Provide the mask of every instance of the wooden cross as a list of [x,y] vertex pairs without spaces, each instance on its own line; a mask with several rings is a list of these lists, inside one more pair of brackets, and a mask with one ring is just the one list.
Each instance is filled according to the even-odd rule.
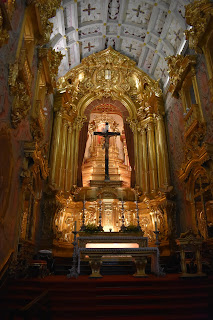
[[137,9],[132,9],[132,10],[137,12],[136,17],[140,17],[139,16],[140,13],[144,13],[145,12],[139,9],[141,9],[141,5],[139,5]]
[[105,131],[106,132],[94,132],[94,135],[98,135],[104,137],[105,139],[104,148],[105,146],[105,181],[110,181],[109,172],[109,141],[110,137],[115,136],[117,136],[121,134],[118,132],[109,132],[108,130],[108,126],[109,128],[108,122],[106,122]]
[[89,52],[92,50],[90,49],[96,46],[91,46],[90,42],[88,42],[88,46],[86,47],[84,47],[84,49],[88,49]]
[[128,51],[131,52],[132,50],[136,50],[136,49],[132,47],[132,43],[129,47],[125,47],[130,50]]
[[91,8],[91,6],[92,5],[88,4],[88,8],[83,10],[83,11],[87,11],[88,13],[88,15],[90,15],[91,11],[97,9],[95,8]]

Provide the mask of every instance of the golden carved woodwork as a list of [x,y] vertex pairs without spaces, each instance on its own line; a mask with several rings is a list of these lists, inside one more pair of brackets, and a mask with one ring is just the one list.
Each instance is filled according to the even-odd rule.
[[[62,118],[66,119],[73,127],[71,140],[75,141],[70,153],[75,155],[75,163],[78,146],[78,138],[77,136],[85,118],[84,111],[89,104],[94,100],[109,96],[121,102],[127,110],[129,114],[128,120],[134,134],[135,143],[136,175],[136,183],[145,194],[156,193],[159,187],[166,188],[169,186],[169,174],[167,148],[165,144],[160,142],[163,138],[165,142],[165,130],[163,117],[164,113],[164,107],[161,90],[158,83],[149,78],[145,73],[135,67],[135,62],[112,49],[108,49],[83,59],[81,65],[72,69],[63,77],[58,80],[57,87],[62,97],[55,110],[60,111]],[[61,164],[56,165],[58,156],[56,154],[61,154],[62,146],[59,144],[66,140],[68,135],[64,133],[68,129],[56,120],[54,132],[60,132],[61,142],[55,136],[52,148],[51,172],[52,183],[58,185],[59,181],[57,176],[61,174],[55,172],[60,168]],[[74,173],[73,171],[72,185],[76,185],[76,168]],[[159,130],[158,139],[154,137]],[[162,156],[158,156],[158,150]],[[155,166],[158,160],[158,167]],[[152,178],[149,176],[152,171]],[[161,175],[161,180],[157,177]],[[149,146],[147,151],[147,142]],[[143,157],[140,156],[143,151]],[[143,129],[145,134],[142,134]]]
[[11,93],[14,97],[12,106],[11,117],[11,122],[13,127],[16,128],[23,118],[24,120],[29,113],[31,106],[31,93],[32,75],[27,56],[25,48],[22,48],[20,58],[10,65],[9,70],[8,85],[9,83]]
[[[142,197],[139,204],[140,221],[145,230],[145,234],[153,241],[154,219],[150,214],[151,209],[155,208],[158,213],[158,222],[162,238],[166,241],[172,237],[168,231],[168,225],[171,225],[171,230],[175,236],[173,223],[175,207],[169,197],[171,191],[169,177],[169,171],[164,118],[164,104],[161,91],[158,82],[154,81],[136,67],[134,62],[111,48],[83,59],[82,64],[72,69],[63,77],[58,80],[57,85],[58,92],[55,96],[54,105],[55,114],[50,163],[50,177],[49,182],[52,189],[64,191],[60,193],[64,207],[55,216],[55,243],[68,243],[65,245],[71,245],[74,221],[77,220],[77,228],[80,228],[82,221],[82,204],[83,194],[85,194],[88,202],[86,221],[93,221],[93,215],[98,213],[97,198],[102,195],[105,202],[104,223],[108,226],[113,209],[120,215],[120,204],[112,205],[112,211],[106,202],[115,201],[124,193],[126,203],[125,220],[127,224],[136,222],[134,194],[130,188],[124,188],[110,180],[112,186],[101,181],[94,186],[79,188],[76,181],[79,135],[80,129],[87,118],[84,113],[87,107],[95,100],[110,96],[114,100],[120,101],[126,109],[129,115],[128,119],[122,119],[128,121],[134,134],[136,180],[136,186],[141,194],[149,199],[149,206]],[[71,191],[72,197],[70,204],[66,202]],[[92,206],[96,208],[97,213],[92,211]],[[89,127],[89,132],[93,133],[94,129]],[[119,228],[121,220],[115,228]],[[101,110],[106,110],[103,105]],[[95,111],[100,111],[98,106]],[[66,161],[63,160],[66,154]]]
[[59,91],[63,92],[67,90],[69,93],[72,100],[76,105],[81,98],[92,93],[94,99],[105,97],[111,97],[114,99],[127,95],[131,99],[138,105],[142,105],[144,100],[150,99],[152,95],[160,96],[162,93],[158,83],[150,78],[135,66],[135,62],[119,53],[114,50],[111,47],[99,53],[90,55],[89,57],[83,59],[81,65],[70,70],[65,76],[60,78],[57,85]]
[[34,7],[35,13],[36,11],[36,16],[38,25],[38,29],[40,36],[39,38],[38,36],[38,41],[40,45],[43,45],[49,41],[51,33],[52,33],[53,24],[47,20],[55,16],[56,12],[56,10],[60,7],[61,1],[59,0],[45,0],[47,1],[41,0],[27,0],[27,4],[32,7]]
[[[42,179],[46,180],[49,174],[48,161],[48,148],[47,144],[41,145],[41,147],[38,143],[34,142],[25,142],[24,146],[24,150],[25,156],[22,172],[21,174],[22,178],[27,178],[27,182],[31,176],[31,172],[38,173],[40,174]],[[29,166],[29,160],[32,159],[33,161],[33,166]]]
[[200,1],[196,1],[193,3],[186,6],[186,22],[193,28],[185,31],[186,37],[189,41],[189,47],[199,53],[204,53],[206,61],[209,78],[209,86],[211,94],[211,99],[213,102],[213,60],[212,56],[213,52],[213,44],[212,46],[213,38],[213,3],[208,0],[204,0]]
[[[186,232],[181,234],[179,239],[175,240],[180,247],[181,267],[182,274],[180,275],[183,277],[192,277],[190,276],[197,277],[206,276],[206,274],[202,273],[201,249],[202,247],[202,238],[196,234],[190,229]],[[189,274],[187,270],[187,266],[186,261],[185,252],[190,252],[194,253],[194,257],[191,259],[193,264],[193,258],[196,264],[197,268],[197,272],[192,274]]]
[[212,18],[213,14],[213,3],[208,0],[199,0],[187,5],[186,8],[185,15],[186,21],[188,25],[192,26],[191,30],[186,30],[185,32],[187,40],[189,40],[189,47],[197,52],[201,53],[202,51],[202,44],[205,33],[211,18]]
[[28,114],[31,107],[30,98],[25,83],[21,81],[17,81],[16,85],[17,86],[11,87],[11,92],[13,93],[14,97],[11,113],[11,122],[13,127],[16,128],[21,121],[21,120],[25,119]]
[[188,177],[193,168],[197,166],[201,166],[206,162],[212,158],[213,152],[213,148],[211,144],[205,143],[201,146],[197,144],[195,144],[192,148],[189,144],[188,148],[189,152],[187,153],[188,157],[187,156],[184,163],[183,163],[179,172],[179,178],[182,182],[186,180]]
[[[183,162],[179,173],[179,177],[183,176],[188,167],[190,167],[190,163],[193,163],[202,153],[200,145],[205,135],[206,131],[206,125],[204,121],[199,95],[194,66],[196,65],[196,57],[192,55],[183,56],[180,55],[176,56],[172,56],[167,58],[169,68],[170,82],[171,82],[170,89],[171,93],[172,91],[173,96],[178,97],[181,92],[181,96],[184,110],[184,146],[185,158]],[[195,101],[192,101],[192,98],[190,94],[191,91],[194,92],[194,97]]]
[[38,54],[40,61],[40,68],[43,68],[45,76],[46,84],[49,90],[48,91],[50,94],[56,86],[56,82],[55,77],[56,79],[58,73],[58,69],[62,59],[63,59],[63,54],[62,56],[61,52],[57,52],[51,48],[39,48],[38,53]]
[[3,127],[0,131],[0,150],[1,148],[0,157],[0,225],[2,225],[4,220],[5,215],[9,205],[11,187],[12,185],[12,180],[11,182],[13,171],[14,163],[12,146],[11,139],[11,132],[9,128],[5,127]]
[[4,3],[2,2],[0,2],[0,47],[7,43],[9,39],[9,32],[11,29],[10,19],[9,14],[6,9],[7,9]]
[[196,56],[192,55],[182,56],[183,55],[179,55],[175,56],[170,56],[165,59],[167,61],[168,65],[168,71],[170,78],[170,85],[169,89],[172,94],[175,98],[179,96],[179,92],[181,88],[183,82],[187,74],[190,70],[191,67],[196,65]]

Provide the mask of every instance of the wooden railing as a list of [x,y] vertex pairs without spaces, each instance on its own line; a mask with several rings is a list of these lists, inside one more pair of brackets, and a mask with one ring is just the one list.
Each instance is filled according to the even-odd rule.
[[35,298],[30,302],[23,307],[17,310],[11,312],[10,316],[10,320],[17,319],[17,316],[22,318],[21,319],[48,319],[52,318],[50,316],[49,299],[48,294],[49,296],[49,290],[44,290],[40,295]]

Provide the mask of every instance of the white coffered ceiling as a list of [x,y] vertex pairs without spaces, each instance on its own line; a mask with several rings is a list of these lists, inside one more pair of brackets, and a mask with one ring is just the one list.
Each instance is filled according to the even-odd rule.
[[80,63],[83,58],[91,54],[108,48],[109,46],[136,61],[138,67],[144,71],[154,79],[160,79],[164,85],[168,79],[166,56],[173,55],[181,52],[186,42],[184,32],[188,27],[184,18],[185,10],[184,6],[193,1],[191,0],[63,0],[60,9],[58,9],[55,17],[50,20],[54,25],[53,32],[51,36],[50,46],[58,51],[60,50],[65,56],[60,67],[59,76],[64,75],[67,71]]

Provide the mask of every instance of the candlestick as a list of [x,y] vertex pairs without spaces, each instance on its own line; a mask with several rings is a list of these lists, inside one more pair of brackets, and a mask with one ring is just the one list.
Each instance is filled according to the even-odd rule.
[[70,278],[72,277],[77,278],[79,275],[78,268],[77,263],[78,265],[78,247],[77,234],[78,232],[76,231],[77,227],[77,223],[75,220],[74,226],[74,230],[76,230],[72,232],[74,235],[74,241],[72,242],[73,246],[73,252],[72,261],[72,265],[71,269],[67,269],[69,270],[69,274],[67,274],[67,277]]
[[122,224],[120,230],[120,231],[124,232],[126,229],[124,222],[125,222],[124,213],[124,201],[123,200],[121,201],[122,205]]
[[141,228],[140,224],[139,215],[138,201],[137,200],[135,201],[136,205],[136,210],[137,222],[137,226],[139,231],[142,231]]
[[155,231],[158,231],[157,226],[157,221],[155,221]]
[[[103,228],[101,224],[102,222],[102,217],[101,213],[102,207],[101,208],[102,202],[100,197],[99,205],[100,203],[99,210],[99,227],[98,225],[99,231],[103,231]],[[101,198],[101,195],[100,196]]]
[[85,231],[85,198],[83,202],[83,207],[82,220],[82,224],[80,230],[81,231]]

